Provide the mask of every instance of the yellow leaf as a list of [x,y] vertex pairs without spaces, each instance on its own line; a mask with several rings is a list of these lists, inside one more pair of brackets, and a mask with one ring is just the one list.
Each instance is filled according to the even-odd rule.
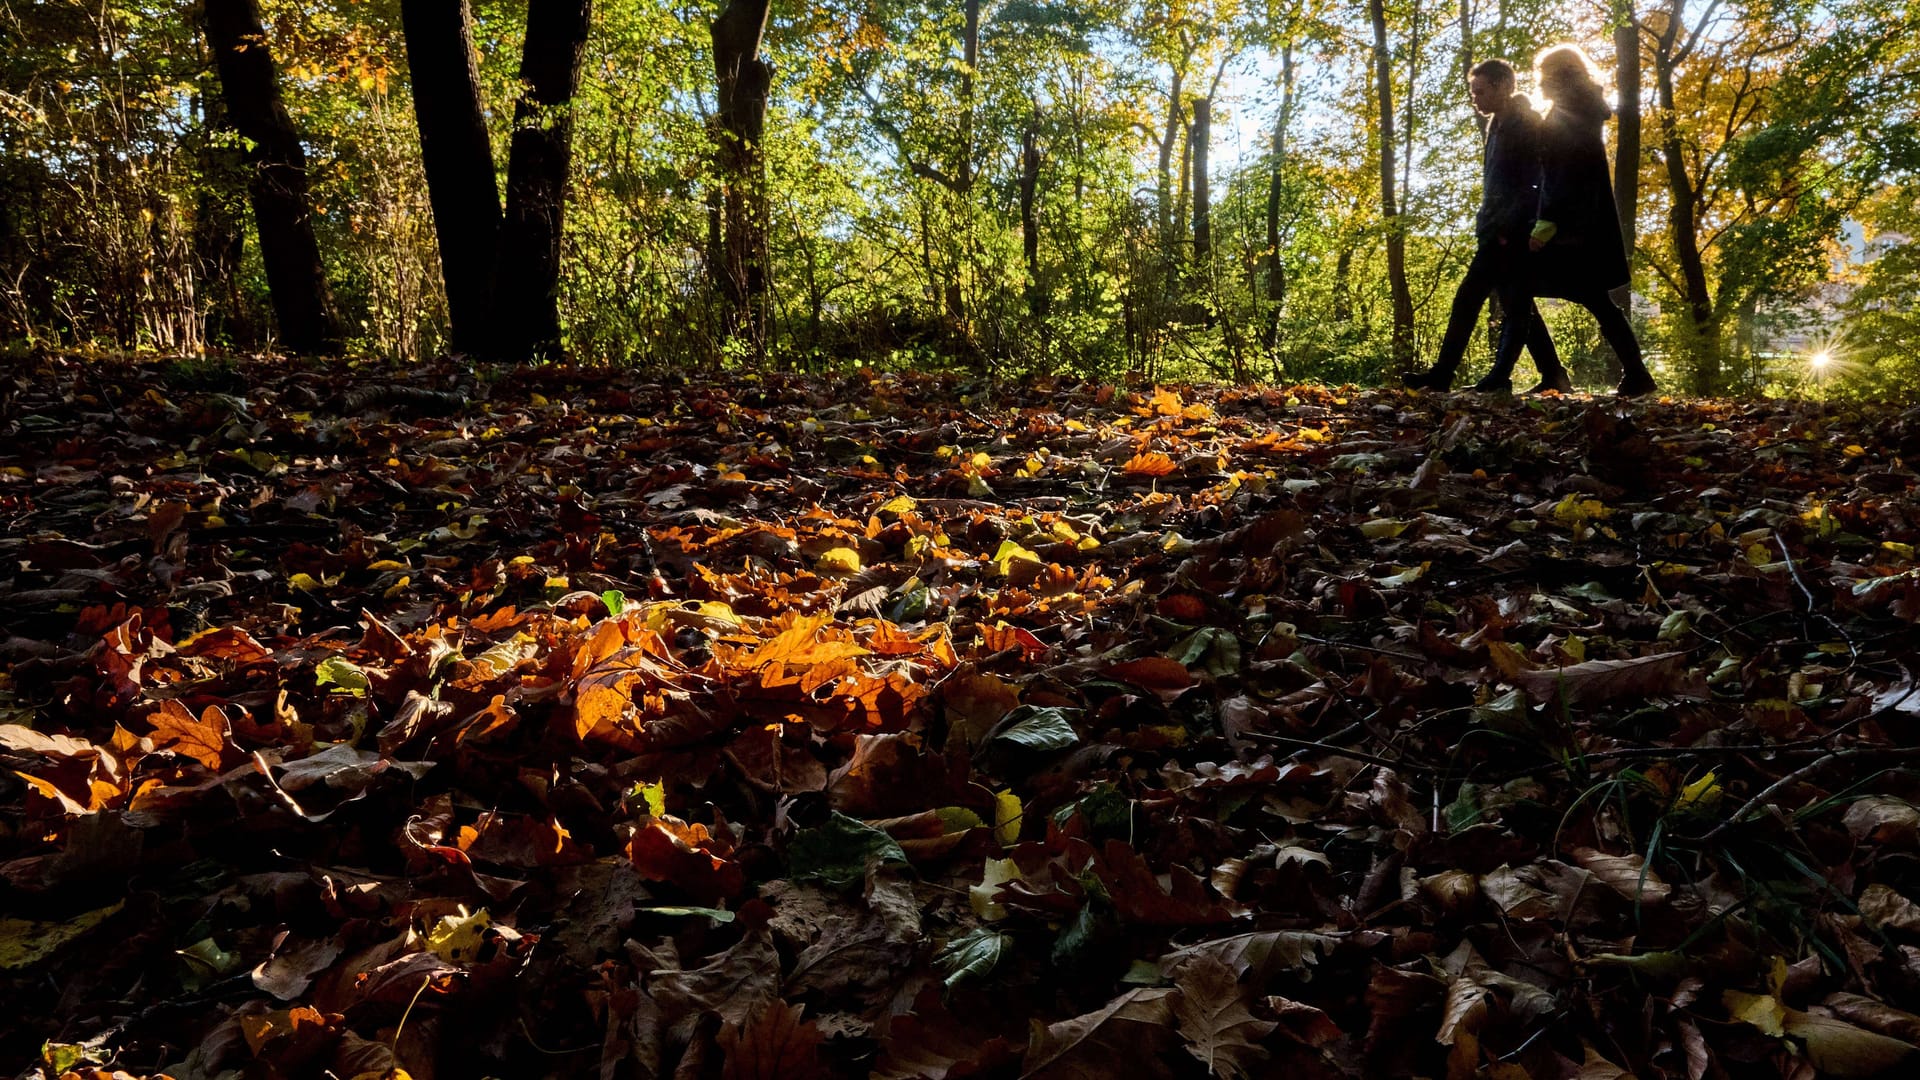
[[861,568],[861,561],[858,552],[849,547],[837,547],[822,553],[816,561],[816,570],[824,573],[841,574],[851,574],[859,572]]
[[1044,562],[1037,553],[1027,549],[1012,540],[1004,540],[991,560],[1003,577],[1009,575],[1011,563],[1016,560],[1030,561],[1037,564]]
[[1413,522],[1389,519],[1374,519],[1362,523],[1359,527],[1363,535],[1370,539],[1387,539],[1397,537],[1408,529]]
[[308,592],[320,591],[323,587],[321,582],[305,572],[299,572],[292,575],[288,580],[289,587],[297,591]]
[[1021,879],[1022,875],[1013,859],[987,859],[984,866],[983,879],[980,884],[969,888],[969,902],[976,916],[986,921],[996,921],[1006,918],[1009,913],[1005,907],[994,900],[1001,887],[1008,882]]
[[1683,787],[1674,809],[1702,812],[1710,811],[1720,800],[1723,794],[1723,790],[1716,780],[1716,773],[1710,769],[1703,777]]
[[1008,789],[995,793],[995,836],[1003,846],[1010,846],[1018,841],[1023,815],[1023,808],[1020,799]]
[[125,905],[123,901],[85,913],[65,922],[45,922],[14,918],[0,918],[0,970],[13,970],[29,966],[51,955],[61,947],[92,929],[119,911]]
[[469,914],[463,904],[457,910],[459,914],[443,916],[429,932],[427,938],[427,949],[450,963],[460,963],[472,960],[478,953],[486,930],[491,926],[490,917],[484,907]]
[[900,495],[882,505],[879,509],[879,513],[889,513],[900,515],[914,511],[918,505],[912,497],[904,495]]
[[1779,999],[1770,995],[1757,995],[1735,990],[1725,990],[1722,995],[1722,1000],[1732,1019],[1745,1022],[1774,1037],[1785,1037],[1786,1008]]

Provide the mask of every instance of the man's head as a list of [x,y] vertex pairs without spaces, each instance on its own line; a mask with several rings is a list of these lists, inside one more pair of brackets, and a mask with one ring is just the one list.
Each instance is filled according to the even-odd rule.
[[1505,109],[1513,96],[1516,84],[1515,71],[1511,64],[1502,59],[1490,59],[1475,65],[1469,71],[1469,88],[1471,101],[1477,111],[1486,115],[1495,115]]

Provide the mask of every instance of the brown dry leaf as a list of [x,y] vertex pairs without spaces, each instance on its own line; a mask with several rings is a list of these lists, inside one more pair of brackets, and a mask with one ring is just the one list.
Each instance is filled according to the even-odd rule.
[[719,1045],[725,1055],[721,1072],[722,1080],[818,1080],[829,1075],[819,1055],[823,1037],[816,1026],[803,1018],[804,1006],[794,1006],[778,998],[743,1024],[730,1023],[723,1026],[718,1037]]
[[1556,669],[1543,669],[1521,672],[1509,677],[1536,702],[1550,702],[1563,697],[1567,705],[1591,706],[1623,699],[1641,699],[1671,695],[1685,691],[1688,696],[1699,696],[1704,684],[1699,678],[1690,678],[1685,663],[1688,653],[1669,652],[1622,660],[1593,660]]
[[209,704],[198,719],[178,700],[170,699],[148,718],[153,727],[152,738],[156,749],[170,750],[199,761],[210,770],[219,771],[226,751],[231,748],[229,723],[224,713],[218,706]]
[[49,735],[21,725],[6,724],[0,726],[0,748],[19,752],[36,753],[59,758],[75,758],[98,754],[98,748],[86,740],[62,735]]
[[1276,1022],[1259,1020],[1247,1008],[1250,997],[1230,968],[1213,956],[1200,955],[1180,967],[1174,976],[1178,992],[1171,1005],[1179,1032],[1186,1041],[1186,1049],[1214,1075],[1227,1078],[1248,1078],[1269,1053],[1258,1044],[1278,1026]]
[[1844,825],[1857,841],[1874,843],[1890,849],[1909,850],[1920,845],[1920,809],[1904,800],[1882,796],[1870,796],[1856,801],[1849,806],[1844,818]]
[[1232,915],[1226,905],[1210,892],[1202,881],[1184,867],[1175,864],[1168,873],[1169,886],[1163,887],[1143,857],[1133,848],[1119,840],[1109,840],[1103,848],[1101,860],[1096,865],[1119,913],[1132,922],[1154,925],[1199,925],[1231,921]]
[[1240,979],[1252,985],[1265,985],[1276,975],[1283,972],[1299,972],[1316,964],[1321,956],[1332,952],[1339,939],[1327,934],[1284,930],[1247,933],[1204,941],[1165,954],[1159,961],[1161,972],[1169,974],[1201,957],[1212,958],[1226,965]]
[[984,1074],[995,1068],[1013,1065],[1019,1058],[1018,1050],[1002,1037],[984,1038],[958,1027],[940,1004],[937,992],[930,991],[931,1001],[924,993],[915,1012],[895,1018],[871,1075],[871,1080],[942,1080]]
[[304,994],[316,976],[332,965],[344,951],[341,942],[329,939],[320,939],[280,952],[252,969],[251,978],[256,987],[284,1001],[294,1000]]
[[745,875],[740,866],[731,859],[705,826],[669,817],[654,817],[647,820],[635,833],[627,847],[627,855],[643,878],[651,881],[672,883],[702,902],[709,903],[738,895],[744,887]]
[[1883,1074],[1897,1066],[1911,1061],[1920,1050],[1913,1044],[1863,1029],[1839,1019],[1787,1009],[1784,1027],[1787,1034],[1805,1041],[1808,1058],[1826,1075],[1841,1078],[1869,1077]]
[[1884,1035],[1920,1044],[1920,1016],[1857,994],[1837,992],[1827,996],[1820,1004],[1841,1019]]
[[1629,856],[1617,856],[1607,855],[1590,848],[1581,847],[1573,850],[1572,855],[1580,867],[1593,874],[1595,879],[1608,886],[1625,899],[1643,904],[1662,904],[1671,893],[1671,887],[1650,870],[1645,869],[1643,857],[1637,854]]
[[1877,929],[1890,929],[1908,933],[1920,933],[1920,906],[1885,884],[1876,883],[1863,889],[1857,902],[1860,912],[1869,925]]
[[1172,999],[1178,991],[1165,988],[1138,988],[1119,995],[1101,1009],[1049,1025],[1033,1021],[1021,1079],[1070,1080],[1109,1080],[1113,1077],[1169,1077],[1173,1074],[1161,1056],[1173,1040]]

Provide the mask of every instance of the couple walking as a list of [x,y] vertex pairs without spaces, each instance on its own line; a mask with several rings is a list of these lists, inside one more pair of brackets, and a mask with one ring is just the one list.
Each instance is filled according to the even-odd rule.
[[1488,296],[1497,295],[1504,315],[1493,368],[1473,389],[1507,393],[1520,349],[1526,346],[1541,376],[1532,392],[1571,392],[1572,383],[1534,302],[1535,297],[1556,297],[1577,303],[1595,316],[1601,333],[1621,362],[1625,374],[1616,392],[1623,397],[1646,395],[1656,389],[1631,326],[1608,292],[1630,281],[1609,174],[1602,127],[1611,114],[1589,60],[1577,46],[1560,45],[1541,53],[1535,63],[1536,84],[1551,106],[1543,117],[1517,89],[1514,68],[1504,60],[1487,60],[1470,69],[1469,88],[1474,109],[1489,118],[1485,131],[1482,203],[1476,219],[1477,249],[1455,296],[1438,356],[1432,368],[1406,377],[1408,388],[1448,389]]

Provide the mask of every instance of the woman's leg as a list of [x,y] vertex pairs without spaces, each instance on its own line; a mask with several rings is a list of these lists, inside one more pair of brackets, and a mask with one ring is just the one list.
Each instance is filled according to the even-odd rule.
[[1652,390],[1654,381],[1645,365],[1641,349],[1627,316],[1605,292],[1588,292],[1572,299],[1596,317],[1601,335],[1618,357],[1623,369],[1621,388],[1624,392],[1643,393]]

